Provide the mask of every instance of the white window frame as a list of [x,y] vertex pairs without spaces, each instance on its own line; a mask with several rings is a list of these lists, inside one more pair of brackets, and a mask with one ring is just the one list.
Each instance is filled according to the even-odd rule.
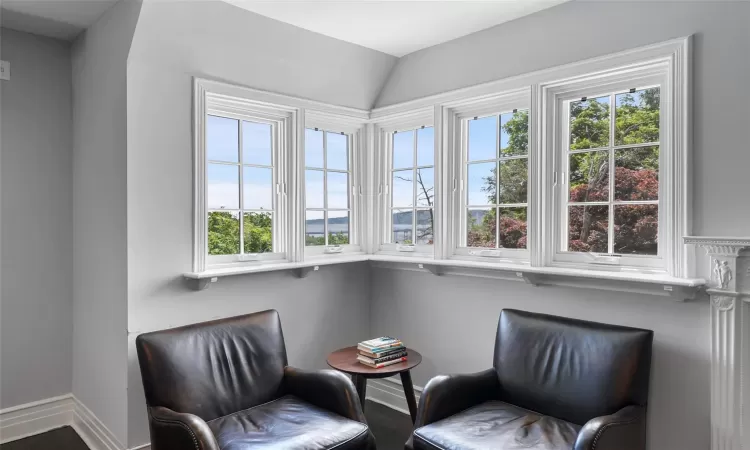
[[[300,171],[298,175],[301,190],[302,240],[300,244],[305,258],[314,257],[322,257],[326,258],[341,254],[351,254],[362,253],[363,196],[363,189],[364,167],[362,154],[365,123],[361,120],[354,120],[345,116],[336,116],[308,110],[305,117],[305,124],[302,134],[302,148],[299,155],[300,165]],[[349,230],[349,244],[341,245],[340,252],[330,253],[335,246],[326,245],[322,246],[305,246],[306,228],[305,177],[307,168],[305,161],[304,140],[304,129],[317,129],[321,131],[337,133],[344,133],[347,137],[349,148],[348,162]]]
[[[351,135],[353,161],[352,172],[352,196],[350,233],[351,239],[361,239],[361,217],[363,213],[360,181],[363,177],[362,158],[357,155],[362,151],[364,140],[362,132],[365,128],[369,113],[363,110],[332,105],[253,89],[211,80],[195,78],[193,94],[194,148],[194,211],[193,270],[197,273],[218,270],[222,272],[264,269],[270,264],[283,268],[292,263],[300,263],[305,259],[304,140],[305,128],[333,128]],[[208,256],[208,224],[205,126],[207,114],[270,123],[275,127],[273,162],[274,187],[273,242],[275,252],[244,257],[236,255]],[[330,260],[349,257],[360,250],[359,245],[347,245],[343,254],[327,254],[319,256]],[[307,259],[317,257],[313,251]]]
[[[541,87],[541,98],[543,105],[539,110],[543,115],[544,125],[542,131],[546,138],[540,155],[551,176],[544,179],[542,204],[547,213],[543,226],[549,239],[547,246],[541,249],[541,261],[545,266],[650,273],[664,273],[676,276],[682,272],[680,237],[687,225],[675,211],[681,211],[676,205],[686,186],[675,184],[675,180],[687,178],[683,172],[687,156],[687,147],[683,141],[676,141],[676,136],[682,133],[684,122],[678,108],[686,102],[685,97],[677,99],[673,81],[675,74],[670,61],[644,61],[634,66],[613,69],[602,73],[594,73]],[[579,100],[583,97],[593,98],[627,91],[632,88],[656,87],[660,88],[659,194],[658,235],[659,248],[657,256],[639,255],[624,255],[613,257],[607,255],[564,251],[567,240],[567,224],[568,182],[567,177],[569,138],[569,102]],[[613,113],[615,105],[610,105],[610,134],[614,128]],[[610,189],[614,188],[614,174],[610,172]],[[615,161],[610,161],[611,168]],[[610,221],[613,215],[610,211]]]
[[[200,198],[201,207],[195,206],[201,217],[196,217],[196,226],[205,237],[202,247],[205,254],[205,268],[218,268],[230,265],[249,265],[272,261],[281,262],[288,262],[289,230],[287,203],[288,167],[287,156],[290,152],[290,143],[294,141],[294,110],[277,106],[271,106],[246,100],[232,99],[206,92],[197,132],[200,136],[200,141],[196,147],[196,162],[200,162],[198,181],[196,185],[196,198]],[[244,188],[242,184],[243,166],[241,156],[238,164],[240,174],[239,179],[240,253],[231,255],[209,255],[207,247],[208,241],[208,218],[207,197],[208,181],[206,175],[208,164],[205,140],[205,118],[211,115],[244,121],[269,124],[272,128],[272,189],[273,193],[272,224],[272,238],[273,252],[248,254],[244,253],[243,236]],[[241,131],[238,151],[242,152]]]
[[[532,158],[531,124],[532,120],[531,101],[531,93],[528,87],[484,98],[474,99],[447,104],[442,114],[447,124],[445,131],[447,138],[447,178],[449,182],[449,197],[450,220],[448,227],[450,231],[448,240],[445,244],[449,258],[487,262],[528,264],[530,259],[530,229],[532,225],[531,214]],[[467,203],[468,121],[477,117],[497,116],[515,110],[529,110],[529,146],[527,156],[529,175],[528,181],[529,191],[527,198],[527,238],[529,242],[526,249],[516,249],[500,248],[494,249],[469,247],[465,245],[468,222],[466,215]]]
[[[376,170],[377,199],[375,203],[377,208],[375,232],[375,246],[377,254],[389,254],[407,257],[433,257],[435,250],[435,244],[422,244],[404,245],[391,242],[392,222],[392,174],[393,132],[415,131],[423,127],[434,127],[434,132],[436,150],[439,139],[439,130],[434,125],[434,112],[432,108],[418,110],[391,118],[380,119],[374,124],[372,132],[375,136],[374,145],[377,149],[376,156]],[[433,202],[433,242],[437,241],[439,205],[441,200],[439,180],[439,153],[435,150],[434,158],[434,176],[435,182]],[[402,209],[420,210],[415,203],[414,207]],[[413,169],[418,164],[415,158]]]

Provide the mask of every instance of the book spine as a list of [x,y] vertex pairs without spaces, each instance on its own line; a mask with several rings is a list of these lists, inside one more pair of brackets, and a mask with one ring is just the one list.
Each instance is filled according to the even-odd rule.
[[381,357],[375,358],[373,360],[374,363],[377,364],[384,362],[390,361],[395,359],[399,359],[408,355],[406,351],[401,351],[394,354],[389,355]]
[[398,347],[394,348],[381,352],[373,352],[359,349],[359,353],[370,358],[376,359],[379,358],[399,353],[406,351],[406,348],[402,346],[403,347]]
[[373,353],[377,353],[381,352],[386,351],[395,347],[402,347],[403,343],[399,341],[391,344],[381,345],[377,347],[369,347],[365,345],[361,344],[357,345],[359,349],[366,350]]
[[395,364],[405,361],[407,361],[407,357],[402,357],[397,359],[377,364],[373,364],[361,358],[358,358],[358,361],[363,364],[369,367],[376,368],[376,369],[381,368]]

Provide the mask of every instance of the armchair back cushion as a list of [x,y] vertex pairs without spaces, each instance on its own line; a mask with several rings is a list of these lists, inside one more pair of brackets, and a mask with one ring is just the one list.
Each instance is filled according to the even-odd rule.
[[147,404],[151,407],[162,406],[178,412],[194,414],[207,421],[246,409],[276,399],[281,395],[282,381],[287,360],[285,345],[278,313],[272,310],[252,314],[207,322],[140,335],[136,340],[136,344]]
[[495,346],[494,367],[499,379],[501,400],[534,411],[580,425],[595,417],[611,414],[630,404],[645,406],[647,402],[653,332],[648,330],[611,325],[507,309],[503,309],[499,320]]

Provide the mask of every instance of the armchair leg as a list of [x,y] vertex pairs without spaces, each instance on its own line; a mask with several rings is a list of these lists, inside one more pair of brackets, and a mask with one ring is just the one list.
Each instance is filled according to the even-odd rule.
[[411,418],[413,424],[415,423],[417,414],[417,405],[414,392],[412,379],[411,376],[410,371],[406,370],[408,371],[401,372],[400,375]]

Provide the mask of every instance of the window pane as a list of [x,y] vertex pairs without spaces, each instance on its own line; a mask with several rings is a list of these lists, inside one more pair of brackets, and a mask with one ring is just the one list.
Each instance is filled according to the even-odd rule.
[[659,183],[658,179],[659,165],[659,146],[630,149],[615,150],[615,200],[628,201],[657,200]]
[[499,239],[500,246],[504,248],[521,249],[527,248],[527,208],[498,208],[498,214],[500,218]]
[[413,170],[407,170],[403,171],[397,171],[393,172],[392,189],[392,207],[406,207],[414,205],[414,185],[413,178],[414,174]]
[[499,202],[501,204],[527,203],[528,159],[522,159],[513,159],[500,162]]
[[239,162],[239,120],[208,115],[206,123],[206,151],[208,160],[231,162]]
[[272,252],[272,214],[269,212],[245,212],[243,215],[244,239],[244,253],[259,253]]
[[430,166],[434,165],[434,127],[426,127],[421,129],[417,130],[417,166]]
[[320,246],[325,245],[324,212],[323,211],[308,211],[306,213],[306,246]]
[[327,187],[328,201],[327,208],[346,209],[349,207],[348,196],[348,173],[331,172],[327,172]]
[[319,170],[305,170],[305,196],[306,208],[324,208],[324,172]]
[[501,150],[501,156],[509,156],[524,155],[528,153],[528,111],[516,111],[518,112],[504,114],[500,116],[501,124],[501,138],[500,142]]
[[413,236],[412,232],[413,224],[413,210],[393,210],[392,215],[392,243],[411,244],[413,243]]
[[598,151],[596,152],[587,152],[571,154],[569,157],[569,191],[570,195],[569,198],[571,202],[582,202],[605,201],[609,201],[609,153],[606,151]]
[[350,243],[349,234],[349,211],[330,211],[328,214],[328,245],[344,245]]
[[326,149],[327,163],[327,169],[348,170],[348,138],[346,135],[331,133],[326,133],[327,145]]
[[272,145],[271,132],[272,128],[270,124],[265,124],[243,121],[242,137],[243,145],[243,164],[272,165]]
[[568,251],[581,252],[587,252],[608,253],[608,206],[570,206],[568,219],[569,231]]
[[495,204],[496,200],[496,180],[497,164],[493,162],[487,163],[469,164],[467,172],[468,198],[467,196],[468,205],[484,205]]
[[658,245],[658,205],[616,205],[614,211],[614,233],[614,253],[625,254],[657,255]]
[[239,209],[239,166],[235,165],[207,164],[207,205],[209,209]]
[[433,245],[433,236],[434,214],[433,209],[417,211],[416,235],[416,243],[422,245]]
[[598,98],[571,102],[570,109],[570,150],[576,150],[604,147],[609,146],[610,122],[610,98],[606,96]]
[[307,167],[324,168],[323,145],[323,132],[312,129],[305,129],[305,166]]
[[268,168],[248,167],[244,167],[243,179],[244,189],[243,195],[244,209],[258,209],[273,210],[273,180],[272,169]]
[[220,211],[212,211],[208,213],[208,255],[224,255],[239,254],[240,246],[240,238],[238,212]]
[[433,206],[434,202],[434,168],[424,169],[417,169],[417,206]]
[[497,159],[497,116],[491,116],[489,117],[469,120],[468,151],[468,160],[473,161]]
[[394,169],[414,167],[414,131],[406,131],[404,132],[398,132],[393,134],[393,167]]
[[467,213],[467,246],[471,247],[492,248],[496,248],[496,210],[493,208],[470,208]]
[[616,95],[615,135],[616,145],[646,143],[659,141],[660,88],[651,88],[629,93],[625,93]]

